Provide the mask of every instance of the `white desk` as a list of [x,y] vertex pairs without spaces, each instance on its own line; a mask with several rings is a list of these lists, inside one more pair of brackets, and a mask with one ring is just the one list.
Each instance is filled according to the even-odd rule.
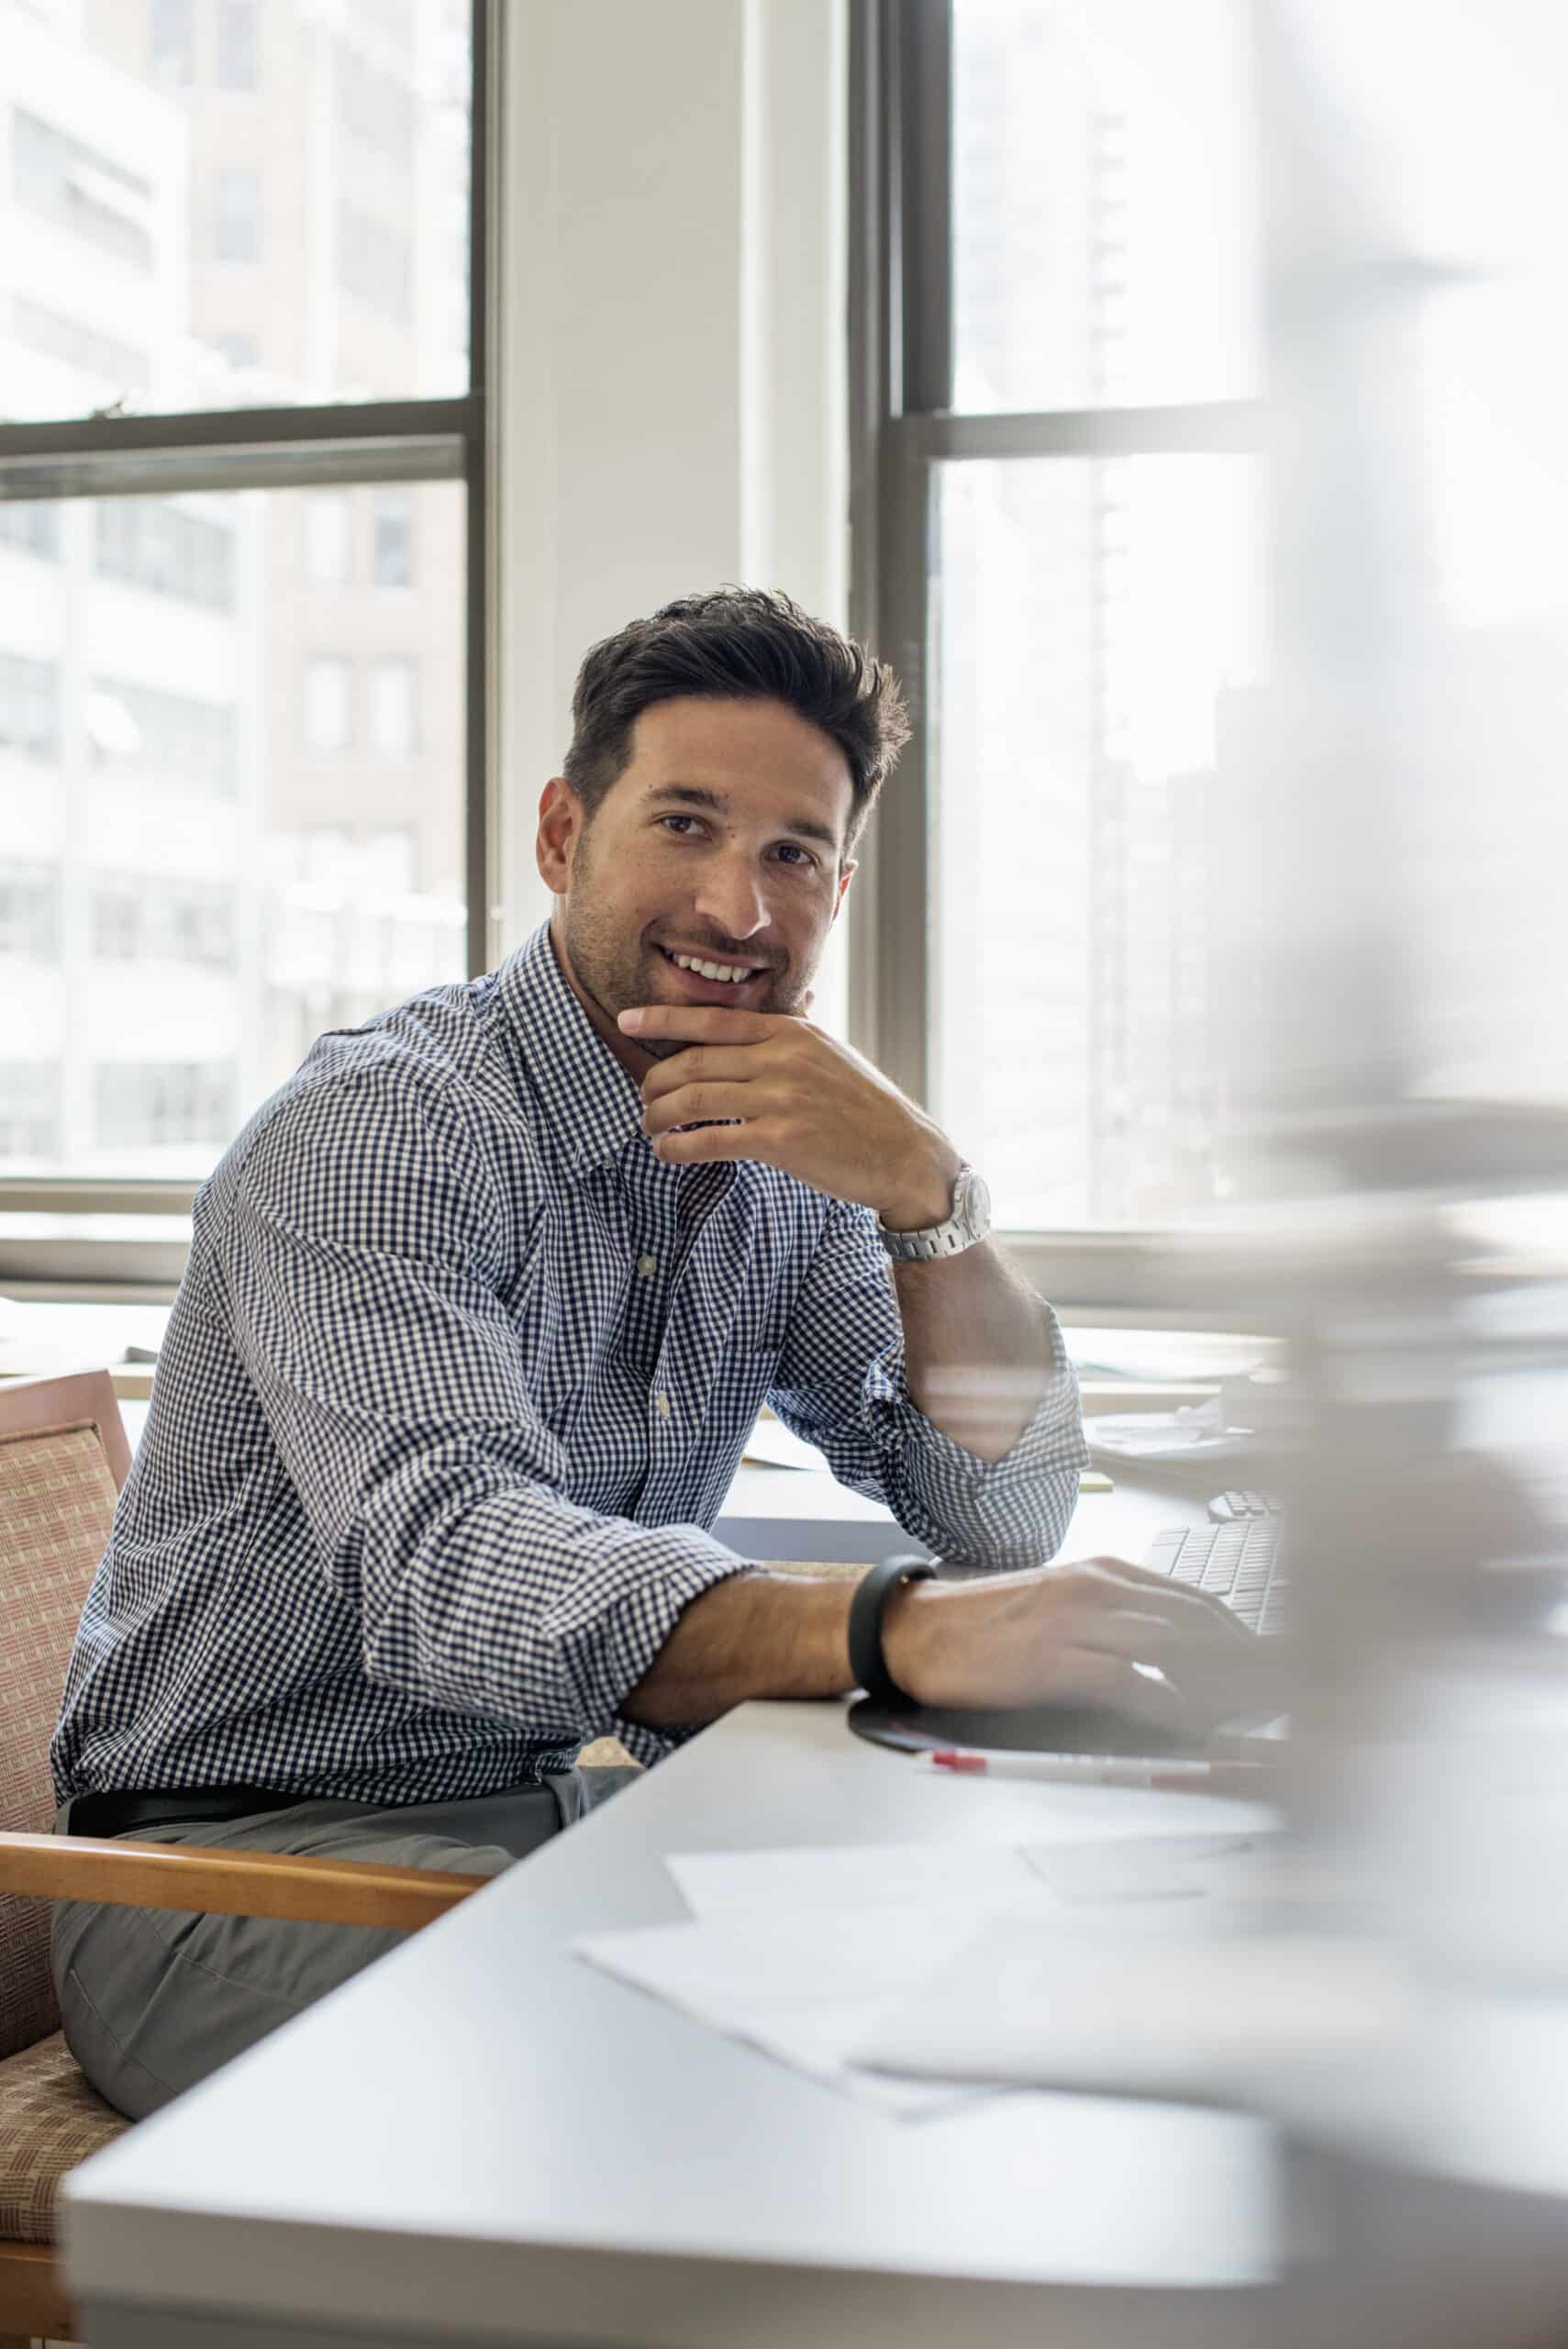
[[[1009,1841],[1026,1826],[1090,1835],[1180,1817],[1209,1826],[1252,1819],[1251,1809],[1193,1797],[938,1780],[850,1737],[836,1706],[752,1705],[729,1717],[594,1816],[76,2174],[64,2220],[70,2276],[95,2349],[261,2343],[378,2340],[635,2343],[706,2349],[823,2342],[837,2349],[945,2349],[979,2338],[999,2349],[1059,2340],[1148,2346],[1156,2294],[1160,2343],[1209,2348],[1254,2337],[1258,2294],[1273,2261],[1270,2154],[1262,2124],[1236,2114],[1068,2096],[1016,2095],[916,2122],[890,2121],[713,2033],[573,1959],[577,1933],[684,1914],[661,1857],[666,1851],[895,1840]],[[1183,1503],[1120,1494],[1083,1502],[1070,1554],[1183,1513]]]
[[[674,1851],[896,1840],[973,1842],[1251,1822],[1251,1808],[1172,1794],[940,1779],[850,1737],[836,1706],[745,1707],[389,1958],[79,2171],[66,2190],[64,2250],[92,2349],[322,2349],[498,2342],[692,2349],[1318,2349],[1325,2339],[1376,2338],[1380,2349],[1497,2349],[1559,2337],[1568,2303],[1568,2000],[1486,2001],[1454,2009],[1417,2099],[1419,2186],[1349,2153],[1306,2159],[1334,2257],[1314,2258],[1279,2290],[1276,2149],[1263,2122],[1224,2111],[1071,2096],[1012,2095],[915,2122],[888,2120],[700,2027],[570,1956],[577,1934],[683,1914],[662,1856]],[[1194,1500],[1128,1490],[1083,1501],[1067,1552],[1137,1547],[1146,1526],[1197,1512]],[[1365,2136],[1396,2143],[1395,2081],[1368,2087]]]

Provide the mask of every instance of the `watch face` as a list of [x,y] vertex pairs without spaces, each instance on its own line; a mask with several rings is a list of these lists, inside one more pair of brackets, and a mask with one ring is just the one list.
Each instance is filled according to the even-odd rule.
[[991,1206],[989,1192],[984,1181],[973,1168],[965,1168],[960,1178],[954,1204],[954,1216],[961,1219],[969,1229],[982,1235],[989,1229]]

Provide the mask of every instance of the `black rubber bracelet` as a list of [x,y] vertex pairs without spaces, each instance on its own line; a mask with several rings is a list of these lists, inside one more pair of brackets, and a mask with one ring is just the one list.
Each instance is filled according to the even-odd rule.
[[910,1557],[892,1557],[874,1565],[858,1584],[850,1609],[848,1637],[850,1667],[857,1684],[876,1702],[890,1706],[906,1705],[913,1701],[894,1681],[887,1670],[883,1651],[881,1621],[892,1590],[904,1582],[935,1578],[935,1566],[927,1561]]

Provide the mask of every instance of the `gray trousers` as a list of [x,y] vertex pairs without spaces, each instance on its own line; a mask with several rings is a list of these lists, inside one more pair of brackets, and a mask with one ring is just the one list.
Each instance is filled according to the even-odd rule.
[[[93,2086],[120,2112],[139,2120],[258,2041],[404,1940],[400,1932],[377,1929],[66,1902],[56,1904],[51,1931],[52,1971],[67,2043]],[[508,1868],[639,1773],[624,1768],[582,1769],[481,1799],[389,1809],[319,1799],[226,1821],[170,1822],[128,1832],[133,1839],[326,1857],[493,1876]],[[69,1804],[56,1817],[56,1832],[67,1827]]]

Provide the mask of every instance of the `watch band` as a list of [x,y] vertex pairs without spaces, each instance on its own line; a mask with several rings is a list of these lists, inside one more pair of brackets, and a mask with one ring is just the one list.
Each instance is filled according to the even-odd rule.
[[851,1606],[848,1629],[849,1661],[856,1684],[873,1700],[885,1706],[906,1706],[913,1701],[892,1678],[886,1668],[882,1643],[882,1622],[886,1603],[894,1589],[904,1582],[935,1578],[936,1569],[930,1562],[908,1556],[895,1556],[874,1564],[858,1584]]
[[962,1162],[955,1176],[948,1216],[939,1224],[910,1230],[890,1230],[879,1223],[879,1236],[885,1252],[895,1262],[928,1261],[962,1252],[987,1236],[991,1228],[989,1195],[983,1182],[967,1162]]

